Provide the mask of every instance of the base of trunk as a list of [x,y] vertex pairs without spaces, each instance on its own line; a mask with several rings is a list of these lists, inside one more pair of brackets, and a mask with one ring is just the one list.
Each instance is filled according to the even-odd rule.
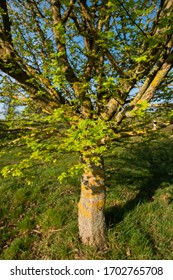
[[103,166],[92,166],[92,169],[86,170],[85,171],[82,177],[81,186],[81,193],[80,200],[78,204],[78,217],[79,235],[80,239],[83,244],[101,247],[105,245],[105,219],[104,215],[105,197],[104,173]]
[[82,243],[90,245],[98,246],[102,245],[105,241],[105,224],[104,211],[103,213],[104,207],[104,202],[105,198],[104,191],[101,192],[96,194],[92,194],[89,190],[85,190],[85,198],[82,193],[82,195],[78,205],[78,215],[79,235],[82,242]]

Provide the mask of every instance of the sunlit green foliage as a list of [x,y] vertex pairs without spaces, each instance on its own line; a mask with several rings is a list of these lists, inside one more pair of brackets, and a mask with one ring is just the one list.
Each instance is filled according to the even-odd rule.
[[[2,58],[0,62],[0,68],[4,74],[1,77],[1,98],[9,109],[7,115],[10,127],[21,130],[27,128],[27,133],[19,140],[27,143],[32,155],[22,163],[27,167],[29,160],[44,159],[55,160],[53,150],[58,153],[67,151],[88,152],[101,154],[108,148],[101,143],[103,139],[107,138],[106,144],[116,137],[121,129],[121,125],[126,117],[133,119],[134,125],[147,116],[145,112],[150,106],[151,100],[163,103],[165,98],[167,103],[171,101],[170,93],[171,89],[170,79],[172,74],[170,61],[172,56],[172,27],[170,23],[172,18],[172,6],[170,1],[147,1],[139,1],[133,0],[124,2],[120,0],[116,1],[33,1],[8,1],[2,0],[1,9]],[[63,131],[56,130],[60,122],[64,127]],[[20,118],[14,113],[17,108],[19,112]],[[129,132],[128,121],[124,122]],[[163,88],[159,89],[161,83],[165,83]],[[4,175],[8,173],[7,169],[3,171]],[[50,147],[47,146],[50,139]],[[21,174],[19,170],[16,174]]]

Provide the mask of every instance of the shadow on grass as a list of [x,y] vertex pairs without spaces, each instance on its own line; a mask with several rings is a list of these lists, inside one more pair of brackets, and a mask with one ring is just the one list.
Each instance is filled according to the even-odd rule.
[[[131,188],[138,193],[131,199],[126,201],[123,205],[114,203],[115,205],[107,209],[105,214],[106,218],[106,223],[108,228],[113,228],[117,224],[122,221],[127,214],[135,209],[136,206],[140,204],[153,201],[153,197],[156,191],[161,188],[167,187],[173,183],[173,140],[168,138],[164,138],[160,140],[154,140],[146,142],[142,142],[134,144],[129,148],[121,148],[115,156],[110,159],[112,160],[108,162],[108,169],[107,173],[109,177],[107,181],[108,186],[111,185],[118,185],[120,189],[122,185],[122,187]],[[111,191],[116,192],[115,187],[114,189],[107,187]],[[109,164],[111,164],[112,169],[109,169]],[[113,168],[114,165],[117,168]]]

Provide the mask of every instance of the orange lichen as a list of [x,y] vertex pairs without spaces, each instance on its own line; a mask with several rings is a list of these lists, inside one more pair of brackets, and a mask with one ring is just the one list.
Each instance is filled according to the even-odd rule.
[[[96,213],[97,212],[103,209],[104,207],[104,200],[101,200],[97,201],[87,201],[87,206],[84,204],[80,202],[78,204],[78,208],[80,212],[81,215],[83,215],[89,219],[92,217],[92,213]],[[92,208],[92,212],[91,211]],[[91,210],[88,210],[89,209]]]
[[86,217],[86,218],[91,219],[91,215],[92,216],[90,211],[88,210],[79,202],[78,205],[79,213]]

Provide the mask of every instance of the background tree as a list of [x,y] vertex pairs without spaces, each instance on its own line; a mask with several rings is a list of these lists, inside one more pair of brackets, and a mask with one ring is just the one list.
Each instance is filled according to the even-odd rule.
[[[26,108],[21,114],[20,119],[16,119],[13,126],[30,127],[31,132],[17,140],[26,143],[31,152],[31,156],[16,167],[4,168],[2,172],[5,175],[10,172],[17,176],[22,174],[22,170],[37,160],[45,160],[53,163],[61,152],[76,152],[80,154],[80,163],[67,171],[71,174],[81,173],[81,194],[78,209],[79,235],[83,243],[100,246],[105,243],[105,226],[104,215],[105,193],[105,179],[103,157],[104,152],[110,148],[112,141],[118,141],[123,137],[130,134],[138,133],[137,128],[142,123],[146,124],[145,112],[148,108],[150,101],[166,103],[171,102],[171,87],[173,56],[173,30],[172,26],[173,12],[173,0],[157,1],[140,1],[132,0],[124,2],[120,0],[97,0],[83,1],[73,0],[68,1],[46,0],[0,0],[0,69],[5,74],[1,78],[3,86],[5,77],[9,77],[9,83],[16,85],[18,89],[9,97],[24,103]],[[128,122],[129,118],[134,118],[134,122]],[[66,175],[62,173],[60,180]],[[9,96],[8,90],[4,95]]]

